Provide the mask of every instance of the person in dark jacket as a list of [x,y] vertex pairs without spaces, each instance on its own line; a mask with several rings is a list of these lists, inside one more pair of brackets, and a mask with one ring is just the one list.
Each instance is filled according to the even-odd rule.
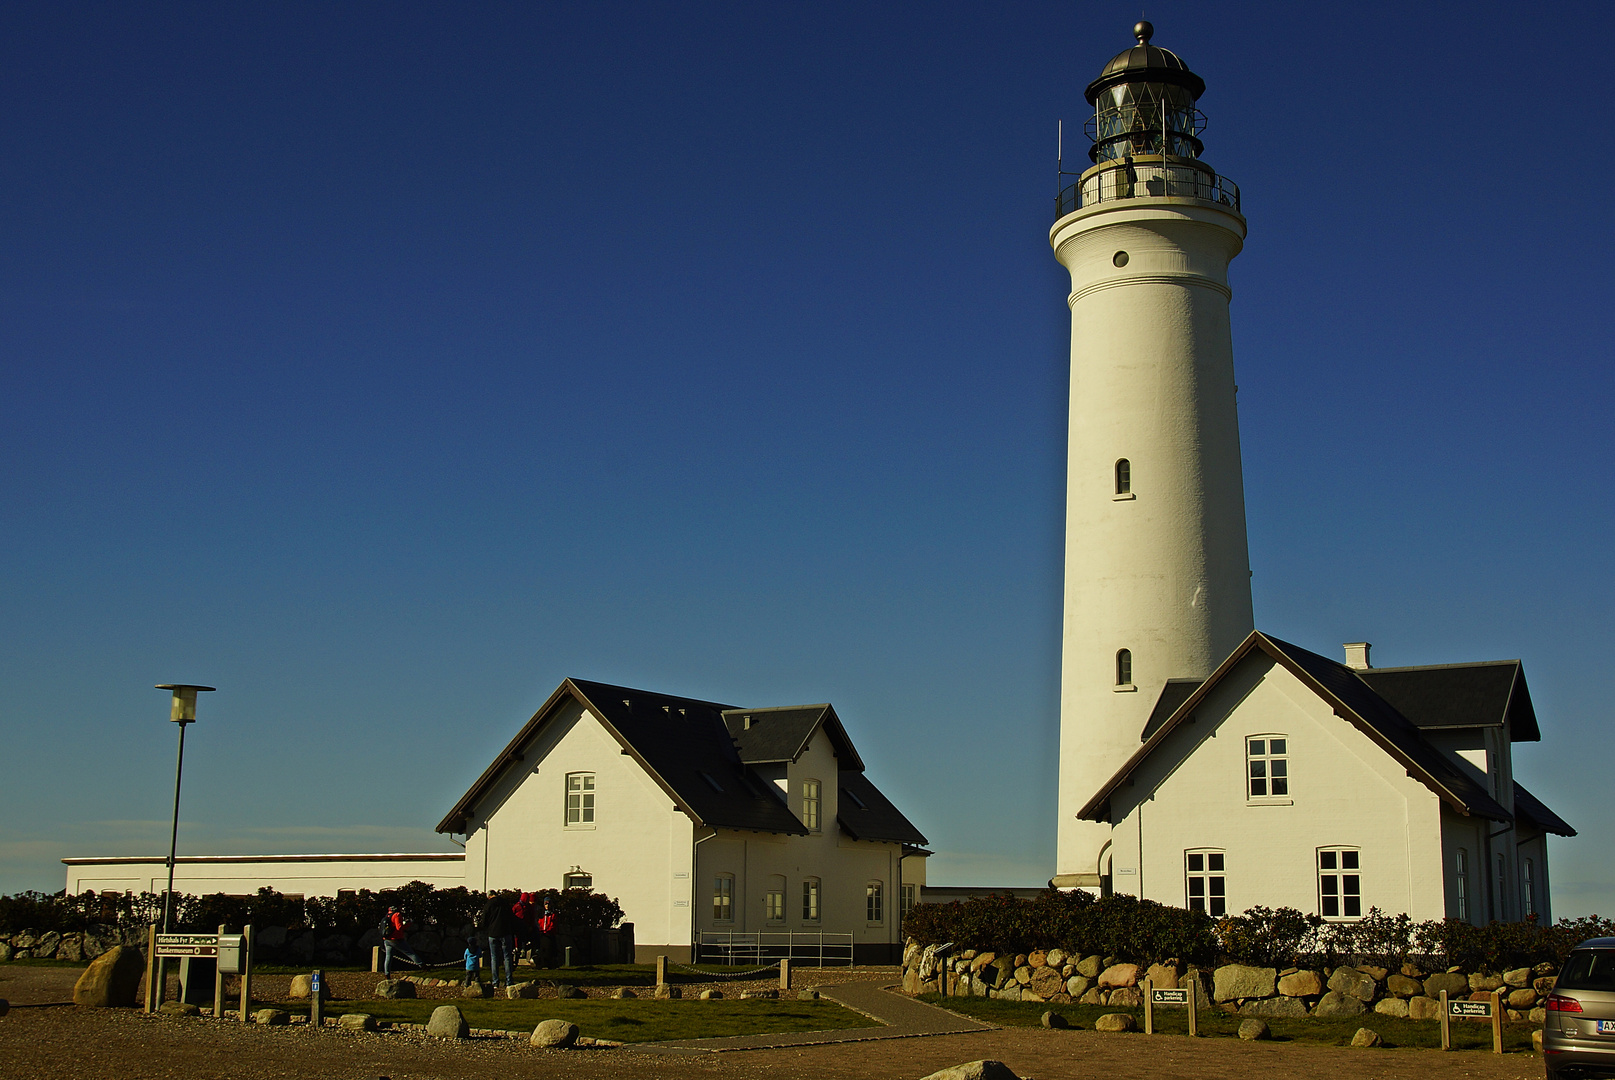
[[[484,908],[482,920],[483,931],[488,941],[488,956],[493,975],[495,991],[502,986],[509,986],[513,980],[512,970],[514,961],[516,918],[512,908],[512,895],[508,893],[491,894]],[[503,981],[501,981],[501,963],[503,967]]]

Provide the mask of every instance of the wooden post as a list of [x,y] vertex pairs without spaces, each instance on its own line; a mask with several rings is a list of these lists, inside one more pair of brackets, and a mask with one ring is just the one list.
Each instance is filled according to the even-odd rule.
[[782,991],[787,991],[791,989],[791,971],[789,958],[783,958],[780,962],[780,976],[779,989]]
[[377,945],[372,947],[371,954],[371,973],[377,973],[381,971],[381,960],[382,946]]
[[1493,1052],[1499,1055],[1503,1054],[1502,1029],[1502,1005],[1500,993],[1494,990],[1491,994],[1492,1016]]
[[1190,977],[1187,989],[1188,1031],[1190,1037],[1198,1037],[1198,1014],[1197,989],[1199,982],[1198,971]]
[[656,958],[655,968],[656,974],[656,985],[659,987],[666,985],[666,981],[668,957],[664,954],[659,954]]
[[1154,1012],[1152,996],[1152,980],[1146,977],[1143,984],[1144,1024],[1144,1033],[1148,1035],[1154,1034]]
[[156,999],[156,980],[157,976],[156,953],[156,924],[148,924],[147,948],[146,981],[143,1003],[144,1012],[151,1013],[155,1011],[158,1003]]
[[1448,992],[1443,989],[1439,995],[1441,1047],[1443,1051],[1451,1050],[1450,1019],[1448,1009]]
[[314,969],[311,976],[310,1015],[310,1026],[317,1030],[323,1025],[323,1015],[322,1000],[325,991],[324,986],[323,973],[322,969]]
[[[215,956],[215,988],[213,1008],[214,1019],[223,1019],[224,983],[224,974],[222,970],[222,965],[216,949]],[[217,927],[217,934],[221,939],[226,935],[227,926],[222,924]]]
[[243,927],[243,959],[242,963],[239,1015],[240,1022],[250,1022],[251,990],[253,959],[253,949],[254,927],[249,924]]

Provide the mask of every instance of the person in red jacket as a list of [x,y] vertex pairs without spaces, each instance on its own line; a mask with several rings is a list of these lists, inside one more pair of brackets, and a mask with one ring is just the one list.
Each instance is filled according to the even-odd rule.
[[411,927],[397,907],[390,905],[384,922],[383,945],[384,958],[383,973],[390,976],[392,959],[395,951],[418,967],[425,967],[420,957],[407,943],[407,935]]

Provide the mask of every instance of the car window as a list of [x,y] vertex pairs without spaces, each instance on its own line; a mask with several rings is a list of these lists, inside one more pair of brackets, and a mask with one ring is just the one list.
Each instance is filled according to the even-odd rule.
[[1555,983],[1555,989],[1602,991],[1615,991],[1615,949],[1588,949],[1572,951]]

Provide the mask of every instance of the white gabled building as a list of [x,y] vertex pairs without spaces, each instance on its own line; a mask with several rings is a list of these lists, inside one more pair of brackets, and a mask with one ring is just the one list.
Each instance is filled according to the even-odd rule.
[[796,933],[799,950],[821,935],[850,942],[860,962],[892,962],[900,953],[900,915],[924,881],[925,838],[864,775],[864,765],[830,705],[749,709],[569,678],[553,693],[439,824],[438,832],[465,835],[465,884],[472,889],[537,889],[584,885],[617,898],[633,927],[640,958],[662,953],[686,963],[698,945]]
[[1101,870],[1109,889],[1218,915],[1255,906],[1288,907],[1334,919],[1355,919],[1374,907],[1418,920],[1456,918],[1476,923],[1534,917],[1551,923],[1546,835],[1574,836],[1574,830],[1512,779],[1512,745],[1541,738],[1519,661],[1381,669],[1370,668],[1366,643],[1346,646],[1350,667],[1254,631],[1207,680],[1172,680],[1160,694],[1137,751],[1080,811],[1082,818],[1111,826]]

